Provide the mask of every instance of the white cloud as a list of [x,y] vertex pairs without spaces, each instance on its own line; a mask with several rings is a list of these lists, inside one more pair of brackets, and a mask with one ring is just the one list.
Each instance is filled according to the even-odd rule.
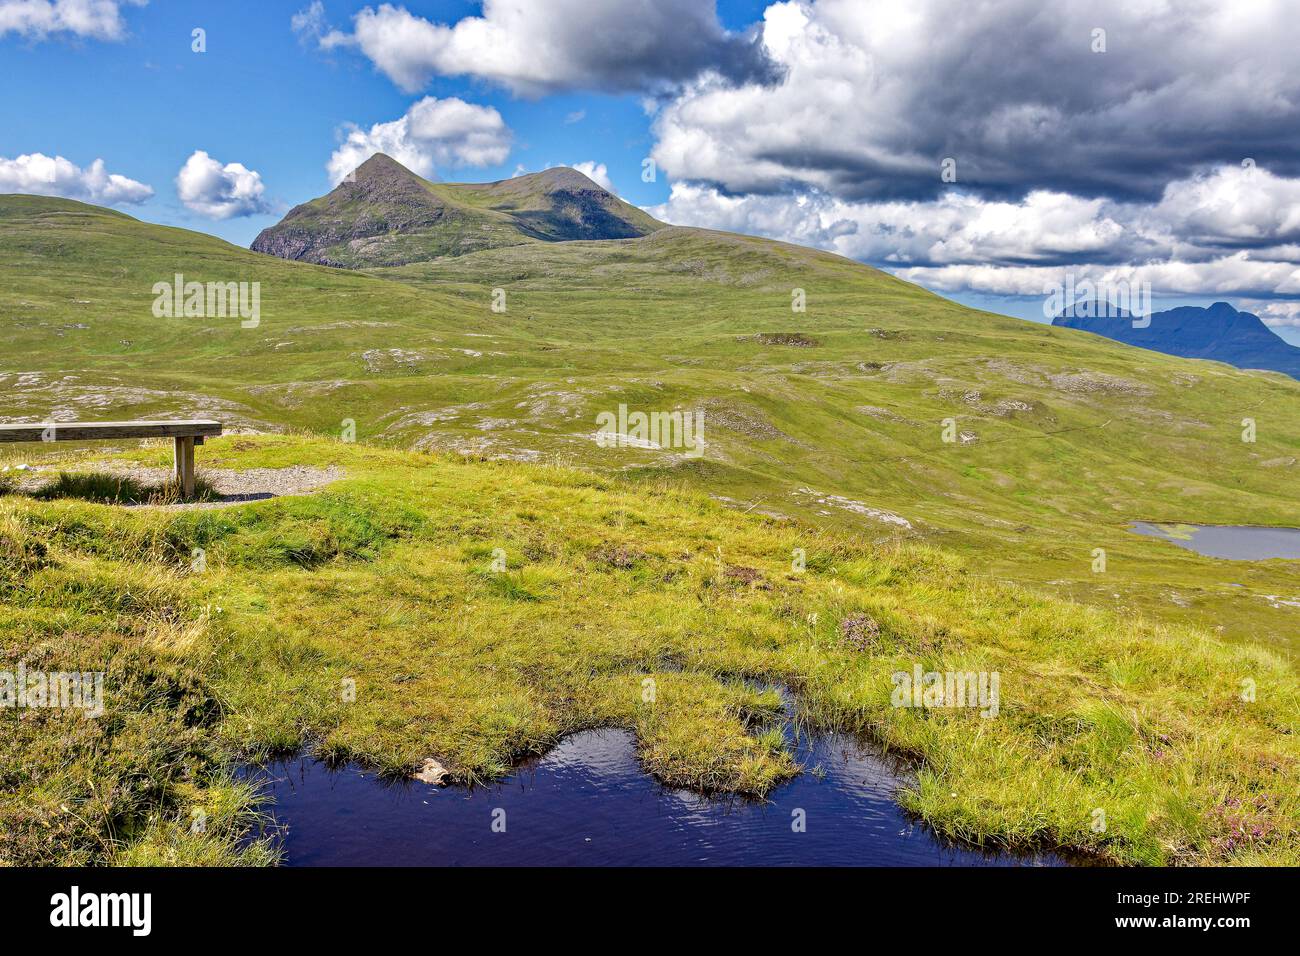
[[1274,244],[1300,238],[1300,179],[1281,178],[1266,169],[1251,165],[1222,168],[1168,184],[1159,203],[1152,211],[1152,218],[1163,228],[1185,241],[1201,245],[1239,245]]
[[573,163],[572,168],[580,172],[603,188],[611,192],[616,192],[615,188],[610,178],[605,164],[592,161]]
[[353,35],[327,32],[316,3],[295,18],[295,29],[321,37],[326,48],[352,43],[401,89],[411,93],[423,89],[434,75],[470,75],[498,83],[522,95],[536,95],[562,89],[638,90],[687,80],[707,70],[738,79],[766,72],[766,59],[751,40],[730,35],[720,26],[713,3],[699,0],[553,0],[484,0],[481,16],[464,18],[452,25],[432,22],[391,4],[363,8],[355,17]]
[[675,182],[668,201],[647,211],[668,222],[763,235],[827,249],[852,258],[887,263],[952,263],[956,262],[1051,261],[1103,253],[1119,244],[1125,228],[1107,213],[1104,201],[1044,191],[1033,192],[1019,202],[992,201],[954,192],[932,201],[847,202],[813,189],[796,195],[764,195],[726,196],[714,187]]
[[441,99],[426,97],[413,105],[402,117],[390,122],[374,124],[367,130],[354,126],[349,127],[344,142],[332,155],[327,165],[331,183],[337,184],[374,153],[383,152],[426,179],[440,166],[488,166],[503,163],[509,153],[512,135],[498,111],[494,108],[468,103],[458,98]]
[[1238,306],[1241,310],[1251,312],[1259,316],[1265,325],[1276,328],[1288,327],[1300,329],[1300,302],[1294,301],[1263,301],[1246,299],[1241,301]]
[[1002,296],[1041,297],[1049,283],[1062,283],[1067,270],[1073,275],[1076,287],[1086,278],[1094,283],[1149,283],[1154,296],[1254,297],[1261,295],[1300,296],[1300,267],[1295,263],[1254,259],[1245,251],[1201,262],[1169,261],[1159,263],[1110,265],[1083,262],[1053,267],[974,265],[905,268],[893,271],[899,276],[933,290],[952,293],[971,292]]
[[329,27],[321,0],[314,0],[310,5],[291,16],[291,28],[303,43],[314,39],[321,50],[330,50],[340,47],[352,45],[353,41],[351,37]]
[[207,217],[220,220],[269,212],[270,207],[264,196],[264,187],[260,174],[239,163],[222,164],[201,150],[196,150],[188,159],[178,173],[175,181],[177,194],[186,207]]
[[756,234],[822,248],[882,266],[911,281],[942,292],[1039,297],[1047,283],[1061,282],[1067,268],[1078,280],[1150,282],[1155,295],[1249,296],[1269,304],[1260,314],[1272,324],[1288,324],[1298,310],[1274,297],[1300,297],[1300,243],[1289,241],[1297,234],[1300,178],[1282,177],[1262,168],[1223,167],[1169,183],[1158,203],[1123,203],[1037,189],[1015,203],[954,192],[926,201],[907,200],[850,202],[813,189],[790,195],[727,195],[715,187],[675,182],[668,201],[647,211],[672,223]]
[[103,205],[136,204],[143,202],[153,195],[153,190],[147,185],[118,174],[108,173],[102,158],[83,169],[61,156],[51,157],[38,153],[21,155],[14,159],[0,158],[0,191],[64,197]]
[[293,15],[290,22],[292,31],[303,39],[318,38],[326,33],[327,27],[323,3],[319,0],[315,0],[308,7],[304,8]]
[[11,32],[32,39],[44,39],[53,34],[70,34],[76,36],[110,41],[122,39],[126,32],[121,13],[122,6],[143,6],[148,0],[0,0],[0,38]]

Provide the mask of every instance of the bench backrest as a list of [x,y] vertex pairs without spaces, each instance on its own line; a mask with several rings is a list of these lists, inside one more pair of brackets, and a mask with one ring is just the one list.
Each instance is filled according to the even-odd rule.
[[222,434],[222,423],[210,420],[193,420],[189,421],[136,421],[114,422],[58,422],[34,424],[0,424],[0,442],[83,441],[124,438],[157,438],[214,437]]

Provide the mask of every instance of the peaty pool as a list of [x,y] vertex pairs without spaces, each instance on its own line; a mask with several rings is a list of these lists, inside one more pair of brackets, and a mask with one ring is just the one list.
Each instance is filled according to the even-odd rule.
[[272,808],[287,865],[493,866],[510,865],[865,865],[924,866],[1059,865],[1065,861],[1049,853],[1021,856],[989,853],[943,841],[904,814],[893,800],[898,779],[883,760],[841,735],[819,736],[795,744],[806,771],[774,791],[766,802],[712,798],[660,786],[640,768],[632,735],[621,730],[574,733],[543,757],[524,764],[501,784],[470,789],[403,782],[392,785],[354,768],[334,770],[305,757],[250,771],[274,801]]
[[1138,534],[1156,537],[1206,556],[1239,560],[1300,559],[1300,529],[1280,527],[1238,526],[1213,526],[1182,524],[1160,524],[1137,522],[1129,529]]

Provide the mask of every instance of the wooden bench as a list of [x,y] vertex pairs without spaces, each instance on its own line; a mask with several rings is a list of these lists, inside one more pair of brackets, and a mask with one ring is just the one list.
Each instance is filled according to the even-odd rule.
[[0,442],[29,442],[84,441],[131,438],[174,438],[174,475],[181,498],[193,498],[195,481],[194,447],[203,444],[205,438],[222,435],[222,423],[208,420],[188,421],[142,421],[86,423],[82,422],[63,422],[21,425],[0,425]]

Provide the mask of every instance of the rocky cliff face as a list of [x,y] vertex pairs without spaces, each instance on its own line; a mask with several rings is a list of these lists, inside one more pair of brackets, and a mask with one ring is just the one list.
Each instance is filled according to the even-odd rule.
[[283,258],[344,267],[357,266],[356,258],[369,248],[374,265],[399,265],[402,255],[386,256],[374,240],[433,229],[447,219],[448,208],[424,187],[424,181],[381,153],[371,158],[328,195],[293,208],[280,223],[261,232],[251,245],[252,250]]

